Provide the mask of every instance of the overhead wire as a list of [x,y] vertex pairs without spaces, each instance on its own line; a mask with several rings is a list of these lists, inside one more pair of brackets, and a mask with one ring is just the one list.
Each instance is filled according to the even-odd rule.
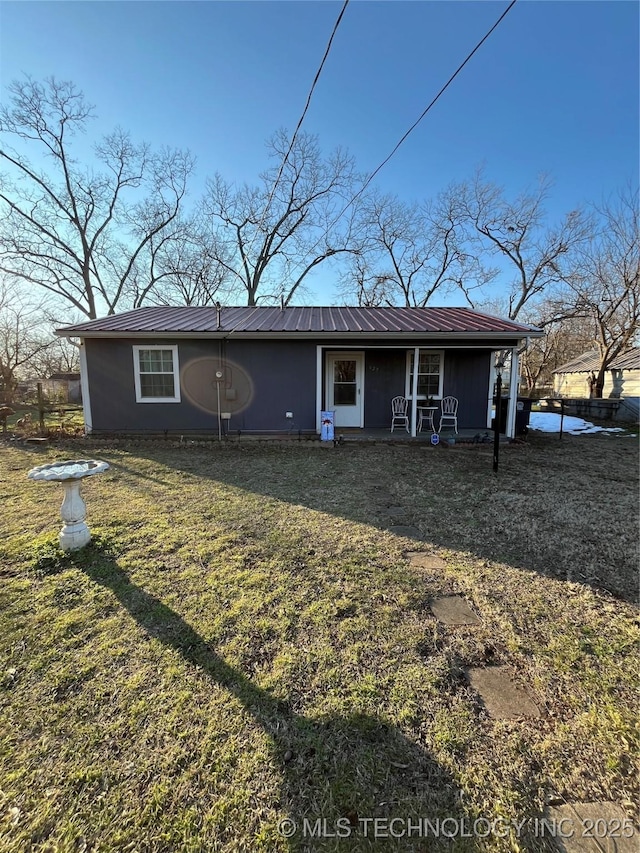
[[324,54],[311,86],[306,102],[305,106],[292,136],[290,144],[280,167],[267,207],[272,199],[276,188],[294,145],[299,131],[305,118],[310,105],[312,96],[319,79],[328,56],[336,33],[350,0],[346,0],[335,23]]
[[[374,170],[370,173],[357,193],[352,197],[326,230],[322,238],[318,240],[313,248],[326,238],[331,229],[367,188],[375,177],[390,160],[409,136],[422,121],[469,62],[500,24],[518,0],[512,0],[507,7],[461,63],[416,120],[402,136],[391,151]],[[310,89],[305,106],[296,127],[288,149],[283,159],[256,231],[247,251],[247,255],[254,244],[256,236],[263,224],[273,200],[276,190],[300,129],[310,105],[311,99],[330,51],[332,43],[350,0],[345,0],[343,6],[335,23],[323,57]]]
[[[330,225],[322,239],[326,237],[328,233],[366,189],[374,178],[389,161],[407,138],[425,117],[466,65],[499,25],[513,7],[518,0],[511,0],[509,5],[446,82],[418,118],[403,135],[386,158],[381,162],[367,178],[360,189],[349,201]],[[321,241],[317,241],[316,246]]]
[[420,123],[466,65],[499,25],[518,0],[511,0],[509,5],[500,16],[488,31],[449,78],[419,117],[403,135],[389,154],[368,177],[360,191],[354,196],[348,206],[354,202],[364,191],[374,178],[394,155],[403,143],[413,131]]
[[304,108],[291,138],[290,144],[280,165],[277,175],[255,233],[246,253],[248,255],[263,224],[267,216],[285,167],[287,163],[304,120],[308,111],[314,91],[319,80],[325,64],[331,50],[332,44],[350,0],[344,0],[342,8],[335,22],[322,59],[314,78],[309,91]]

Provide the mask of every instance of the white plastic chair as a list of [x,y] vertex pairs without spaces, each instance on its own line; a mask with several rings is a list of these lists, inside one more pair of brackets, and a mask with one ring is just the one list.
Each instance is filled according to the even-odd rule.
[[438,429],[439,434],[445,420],[452,422],[456,434],[458,433],[457,420],[457,412],[459,403],[458,399],[452,396],[445,396],[441,402],[441,412],[440,421]]
[[397,396],[392,399],[392,417],[391,432],[393,432],[396,421],[404,425],[407,432],[410,432],[409,425],[409,421],[407,412],[408,406],[408,400],[402,396]]

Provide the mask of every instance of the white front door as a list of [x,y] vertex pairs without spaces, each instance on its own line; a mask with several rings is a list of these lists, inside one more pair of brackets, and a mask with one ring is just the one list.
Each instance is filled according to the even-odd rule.
[[364,352],[329,352],[327,356],[327,369],[326,410],[335,412],[334,423],[336,427],[360,427],[364,426],[363,415],[363,404]]

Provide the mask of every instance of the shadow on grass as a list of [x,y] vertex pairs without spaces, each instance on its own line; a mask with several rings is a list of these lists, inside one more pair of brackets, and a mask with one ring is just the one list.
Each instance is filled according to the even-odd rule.
[[[98,540],[80,551],[64,555],[65,567],[75,566],[97,584],[111,591],[123,608],[150,635],[169,648],[176,650],[186,662],[204,672],[211,680],[237,698],[271,739],[271,764],[282,779],[280,792],[274,791],[273,806],[288,816],[287,830],[296,827],[288,843],[291,850],[377,849],[376,844],[384,844],[384,848],[418,852],[451,848],[451,837],[437,840],[430,829],[419,834],[414,825],[420,818],[448,820],[449,832],[455,831],[454,821],[463,821],[458,788],[449,774],[430,755],[382,719],[357,713],[314,720],[293,712],[288,703],[274,697],[220,657],[201,635],[174,610],[133,582],[104,544]],[[456,839],[455,850],[476,850],[472,840]],[[382,841],[375,841],[375,828],[368,818],[388,821],[380,827]],[[414,824],[412,838],[397,835],[405,830],[409,818]],[[397,848],[388,827],[394,817],[400,822],[393,825]],[[46,558],[40,569],[47,571]],[[331,833],[343,833],[332,839]]]
[[[596,440],[586,444],[583,436],[561,442],[554,437],[531,437],[527,447],[512,446],[501,453],[499,475],[492,472],[492,449],[487,446],[447,449],[410,445],[379,448],[356,444],[328,449],[241,445],[207,450],[135,447],[135,454],[159,465],[262,495],[385,530],[394,525],[412,526],[425,535],[402,535],[455,551],[468,551],[476,556],[557,579],[584,583],[632,603],[637,603],[637,550],[629,533],[629,513],[637,513],[636,487],[637,451],[629,444],[608,445]],[[386,513],[389,506],[397,511],[392,518]]]
[[121,461],[111,461],[109,464],[115,473],[123,473],[129,477],[140,479],[156,483],[162,485],[168,485],[167,481],[141,472],[123,464]]

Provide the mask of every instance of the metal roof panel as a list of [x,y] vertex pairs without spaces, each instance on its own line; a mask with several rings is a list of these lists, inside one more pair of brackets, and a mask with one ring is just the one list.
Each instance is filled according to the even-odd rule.
[[86,335],[121,332],[128,335],[139,333],[194,333],[229,335],[235,333],[255,333],[310,334],[329,335],[333,333],[373,334],[430,333],[503,333],[521,335],[542,333],[533,327],[484,314],[465,307],[412,308],[314,307],[225,307],[220,309],[220,323],[216,307],[145,307],[85,322],[62,327],[56,331],[60,334]]

